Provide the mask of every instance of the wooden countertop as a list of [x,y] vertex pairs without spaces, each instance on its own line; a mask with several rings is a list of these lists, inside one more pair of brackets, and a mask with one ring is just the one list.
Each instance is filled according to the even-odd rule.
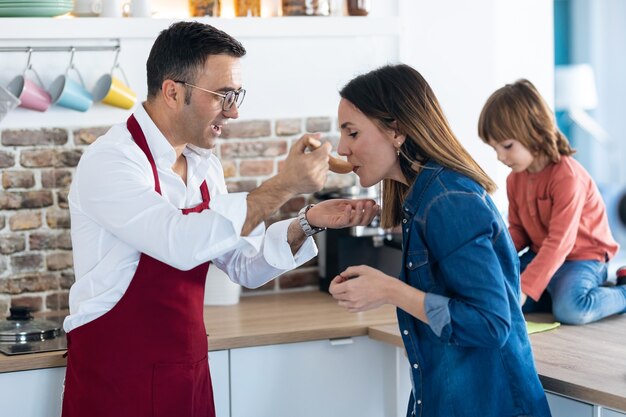
[[[315,291],[242,297],[238,305],[205,307],[204,314],[210,350],[216,350],[367,335],[374,339],[402,347],[402,342],[396,322],[395,309],[390,306],[367,312],[354,314],[341,309],[328,294]],[[563,326],[548,332],[533,334],[531,338],[537,369],[543,385],[546,390],[595,404],[626,411],[626,314],[583,326]],[[0,372],[8,372],[65,366],[64,351],[12,356],[0,355]],[[552,321],[550,316],[528,315],[530,321]]]
[[[371,311],[353,314],[339,307],[330,295],[317,291],[307,291],[255,296],[242,297],[239,304],[228,306],[206,306],[204,312],[205,324],[208,336],[209,350],[216,350],[346,337],[367,335],[369,326],[396,322],[395,308],[387,306]],[[0,354],[0,372],[7,372],[66,366],[66,361],[62,351],[10,356]]]
[[[561,326],[554,330],[530,335],[537,370],[544,388],[549,391],[591,403],[619,410],[626,411],[626,315],[608,318],[598,322],[582,326]],[[396,324],[385,324],[370,327],[369,334],[371,338],[402,347],[402,340]],[[529,321],[546,322],[553,321],[551,316],[530,314],[526,317]]]
[[238,305],[214,307],[205,307],[204,317],[209,341],[209,350],[215,350],[284,343],[367,335],[369,326],[396,322],[395,308],[387,305],[372,311],[357,313],[350,313],[338,306],[336,302],[330,295],[317,291],[310,291],[258,296],[243,297]]

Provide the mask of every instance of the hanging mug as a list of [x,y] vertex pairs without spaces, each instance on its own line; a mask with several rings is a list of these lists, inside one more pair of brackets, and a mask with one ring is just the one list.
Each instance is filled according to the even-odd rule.
[[[130,109],[135,105],[137,97],[135,92],[128,86],[129,84],[125,74],[118,61],[120,50],[118,46],[116,53],[113,67],[110,73],[101,76],[96,83],[92,91],[92,96],[94,101],[125,109]],[[116,69],[120,72],[124,80],[123,81],[113,75]]]
[[[48,90],[52,99],[52,103],[56,105],[83,112],[87,111],[91,107],[93,100],[90,93],[86,89],[82,77],[73,63],[73,59],[75,50],[72,48],[71,55],[70,64],[64,74],[59,76],[53,81]],[[69,75],[72,69],[79,79],[80,83],[70,78]]]
[[[23,74],[16,77],[7,85],[7,90],[14,96],[18,98],[20,102],[19,106],[25,108],[42,112],[46,111],[49,107],[52,101],[50,96],[43,87],[41,80],[31,64],[32,49],[28,49],[28,62]],[[25,76],[29,70],[32,72],[37,80],[37,84]]]
[[125,109],[130,109],[136,104],[136,94],[128,85],[126,78],[122,72],[123,77],[125,81],[123,81],[113,75],[113,70],[110,74],[106,74],[100,77],[96,83],[92,92],[93,99],[97,102],[101,102],[108,105]]

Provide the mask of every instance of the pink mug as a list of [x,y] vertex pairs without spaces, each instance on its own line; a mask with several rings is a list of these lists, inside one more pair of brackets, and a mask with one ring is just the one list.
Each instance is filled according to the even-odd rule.
[[[46,111],[52,103],[51,97],[40,85],[36,83],[25,77],[26,72],[24,74],[16,77],[8,84],[7,89],[21,101],[19,107],[25,108],[42,112]],[[36,77],[39,79],[38,75],[35,73]]]

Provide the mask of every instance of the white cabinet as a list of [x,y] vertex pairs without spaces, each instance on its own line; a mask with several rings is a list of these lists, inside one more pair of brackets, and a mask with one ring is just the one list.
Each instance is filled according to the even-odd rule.
[[594,413],[594,406],[590,404],[578,401],[565,397],[546,392],[547,399],[549,404],[552,417],[597,417]]
[[321,417],[344,417],[353,416],[366,417],[397,416],[395,375],[396,363],[396,347],[364,337],[306,342],[237,349],[231,350],[231,417]]
[[230,417],[230,383],[229,360],[229,350],[221,350],[219,351],[213,351],[209,352],[209,362],[214,398],[216,414],[216,417]]
[[626,417],[626,413],[618,411],[602,408],[601,415],[601,417]]
[[22,417],[60,417],[62,400],[63,384],[66,367],[25,371],[0,373],[0,411],[1,416]]
[[397,410],[396,415],[399,417],[405,417],[408,406],[409,398],[412,389],[410,372],[411,368],[404,348],[396,348],[396,353],[395,357],[396,365],[396,408]]

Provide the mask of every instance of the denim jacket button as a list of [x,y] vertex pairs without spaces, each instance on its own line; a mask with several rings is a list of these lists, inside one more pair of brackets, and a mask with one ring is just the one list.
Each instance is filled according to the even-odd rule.
[[414,365],[413,363],[413,368],[416,369],[420,368],[419,367],[419,366],[416,362]]
[[408,265],[409,268],[411,268],[413,264],[412,262],[409,262]]
[[407,223],[407,219],[403,219],[402,222],[402,223],[406,224]]
[[404,335],[408,335],[409,334],[408,330],[404,330],[403,333]]
[[416,402],[418,405],[421,405],[421,400],[418,399]]

